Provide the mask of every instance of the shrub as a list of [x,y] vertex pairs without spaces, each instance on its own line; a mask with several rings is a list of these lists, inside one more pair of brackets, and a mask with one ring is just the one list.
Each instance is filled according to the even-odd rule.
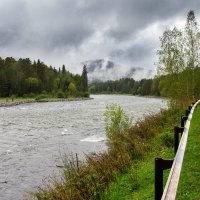
[[42,94],[40,95],[39,95],[34,99],[37,101],[47,98],[48,98],[48,95]]
[[13,102],[16,97],[15,95],[11,95],[10,97]]
[[57,98],[64,98],[65,96],[64,92],[61,90],[59,90],[56,94]]
[[33,93],[28,94],[28,97],[35,97],[36,96],[35,93],[31,92]]
[[105,120],[105,128],[107,137],[111,140],[118,135],[123,133],[127,131],[131,127],[132,123],[132,119],[125,113],[121,107],[116,104],[111,104],[106,107],[106,110],[104,114]]
[[89,98],[88,97],[90,96],[89,92],[85,92],[83,93],[83,97]]
[[46,90],[43,90],[41,93],[41,94],[46,95],[48,94]]

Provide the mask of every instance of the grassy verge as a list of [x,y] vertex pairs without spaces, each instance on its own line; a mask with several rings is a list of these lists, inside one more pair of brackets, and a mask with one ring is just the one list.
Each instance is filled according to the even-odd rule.
[[[171,114],[171,120],[169,116],[166,118],[167,122],[159,134],[158,134],[149,141],[148,140],[149,149],[141,159],[134,160],[132,165],[130,169],[129,169],[127,173],[121,174],[118,176],[116,181],[106,190],[105,195],[103,199],[108,200],[128,200],[132,199],[136,200],[147,199],[154,199],[154,157],[170,158],[174,158],[173,137],[173,126],[180,125],[180,118],[176,113],[182,113],[178,111]],[[164,175],[164,182],[166,182],[170,170],[165,170]]]
[[177,197],[177,200],[186,200],[184,199],[191,200],[199,200],[200,198],[200,106],[198,106],[195,110],[193,116],[189,132],[188,140],[185,154],[184,159],[183,166],[180,179]]
[[[156,157],[173,158],[174,155],[173,150],[173,143],[171,143],[170,147],[165,145],[160,137],[156,137],[155,139],[151,141],[149,145],[152,147],[151,152],[147,153],[143,159],[141,160],[135,161],[128,172],[124,174],[120,175],[115,183],[111,184],[110,188],[106,191],[104,199],[109,200],[128,200],[132,199],[136,200],[147,199],[154,199],[154,158]],[[169,169],[164,172],[165,180],[165,182],[169,173]],[[164,135],[165,133],[164,132],[160,135]],[[172,135],[172,132],[169,133]]]

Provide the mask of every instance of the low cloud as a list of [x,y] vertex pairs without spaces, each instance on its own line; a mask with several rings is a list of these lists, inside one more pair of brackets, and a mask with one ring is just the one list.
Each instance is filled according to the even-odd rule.
[[98,60],[92,60],[81,63],[86,65],[88,70],[88,74],[89,82],[102,81],[110,80],[114,80],[127,77],[130,78],[134,78],[135,80],[139,80],[145,78],[152,78],[153,74],[154,75],[152,70],[148,70],[144,68],[139,67],[135,67],[127,68],[123,67],[118,64],[114,63],[113,61],[101,59],[96,59]]

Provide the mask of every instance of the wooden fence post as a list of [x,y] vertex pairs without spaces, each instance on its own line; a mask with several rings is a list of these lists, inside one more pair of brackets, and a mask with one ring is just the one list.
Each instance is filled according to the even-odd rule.
[[163,192],[163,172],[166,168],[167,169],[171,168],[173,161],[174,160],[159,158],[155,158],[155,200],[161,200],[161,199]]
[[179,133],[181,133],[182,134],[184,130],[184,127],[179,127],[175,126],[174,129],[174,153],[176,154],[178,148],[179,142]]

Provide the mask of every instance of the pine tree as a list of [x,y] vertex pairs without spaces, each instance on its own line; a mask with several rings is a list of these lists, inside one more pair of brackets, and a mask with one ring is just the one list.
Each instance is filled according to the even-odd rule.
[[88,79],[87,75],[88,71],[87,73],[87,68],[85,64],[83,67],[82,76],[81,74],[82,84],[82,88],[83,92],[88,92]]

